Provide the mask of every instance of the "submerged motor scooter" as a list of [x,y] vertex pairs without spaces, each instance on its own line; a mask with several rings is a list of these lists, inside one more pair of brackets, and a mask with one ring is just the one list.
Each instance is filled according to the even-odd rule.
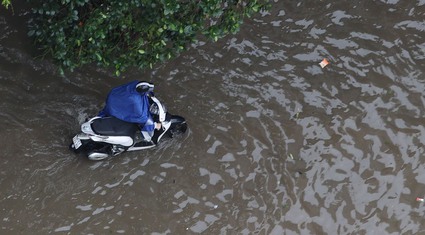
[[187,124],[184,118],[176,115],[172,115],[167,112],[160,129],[155,129],[152,137],[150,140],[146,140],[141,133],[139,125],[134,123],[125,122],[112,116],[104,117],[94,117],[81,125],[81,132],[73,137],[70,149],[77,153],[83,153],[91,160],[102,160],[112,156],[114,156],[127,151],[136,151],[151,148],[155,146],[165,137],[171,138],[177,134],[186,132],[187,128]]
[[[180,116],[170,114],[165,107],[153,94],[154,85],[147,82],[133,81],[114,88],[108,95],[104,109],[95,117],[89,120],[81,125],[81,132],[73,137],[70,149],[77,153],[84,153],[92,160],[101,160],[128,151],[133,151],[155,147],[164,136],[172,137],[177,133],[185,133],[187,126],[185,119]],[[142,122],[143,127],[139,126]]]

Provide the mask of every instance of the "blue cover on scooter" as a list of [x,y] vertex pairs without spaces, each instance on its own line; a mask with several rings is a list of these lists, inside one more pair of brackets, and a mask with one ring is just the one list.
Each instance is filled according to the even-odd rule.
[[153,123],[151,124],[152,119],[149,110],[149,99],[146,92],[144,95],[136,91],[136,86],[140,81],[134,81],[129,83],[122,85],[112,89],[108,95],[104,109],[99,113],[99,116],[113,116],[121,120],[128,122],[140,124],[144,129],[150,131],[154,129]]

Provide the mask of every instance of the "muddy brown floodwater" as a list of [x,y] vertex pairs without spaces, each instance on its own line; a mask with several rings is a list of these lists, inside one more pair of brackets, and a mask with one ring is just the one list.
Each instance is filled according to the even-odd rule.
[[[61,77],[52,63],[34,57],[36,47],[26,36],[25,26],[18,11],[14,16],[1,12],[0,17],[0,137],[1,149],[0,172],[0,234],[293,234],[425,234],[425,204],[415,200],[425,196],[424,116],[425,95],[425,0],[293,1],[274,1],[270,12],[263,12],[246,21],[239,33],[222,39],[215,43],[200,41],[178,58],[146,71],[131,71],[118,79],[99,69],[88,67]],[[68,145],[84,120],[96,114],[102,107],[107,93],[113,87],[137,79],[156,83],[156,93],[172,113],[184,116],[189,123],[189,132],[148,151],[127,153],[106,161],[93,162],[69,152]],[[324,69],[318,65],[325,57],[330,63]]]

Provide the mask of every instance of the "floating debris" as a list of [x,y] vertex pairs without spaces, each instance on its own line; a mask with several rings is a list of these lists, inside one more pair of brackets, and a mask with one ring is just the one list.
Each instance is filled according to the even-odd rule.
[[326,58],[322,60],[319,64],[319,65],[323,68],[329,64],[328,60]]
[[417,196],[416,201],[420,202],[424,202],[425,200],[424,198],[420,198],[418,197]]
[[298,119],[299,117],[300,112],[297,112],[295,118]]

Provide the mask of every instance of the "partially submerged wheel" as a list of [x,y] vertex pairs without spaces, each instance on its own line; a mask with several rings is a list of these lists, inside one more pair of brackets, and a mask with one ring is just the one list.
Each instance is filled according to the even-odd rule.
[[96,161],[102,160],[108,158],[110,155],[108,153],[98,152],[92,152],[88,154],[88,159]]
[[172,135],[177,134],[182,134],[186,132],[187,128],[187,124],[186,122],[182,122],[182,123],[173,124],[171,128],[171,131]]
[[105,159],[111,156],[112,156],[111,146],[110,145],[106,145],[102,143],[92,142],[98,145],[92,146],[96,148],[93,148],[90,152],[89,150],[87,156],[89,160],[94,160],[96,161]]

